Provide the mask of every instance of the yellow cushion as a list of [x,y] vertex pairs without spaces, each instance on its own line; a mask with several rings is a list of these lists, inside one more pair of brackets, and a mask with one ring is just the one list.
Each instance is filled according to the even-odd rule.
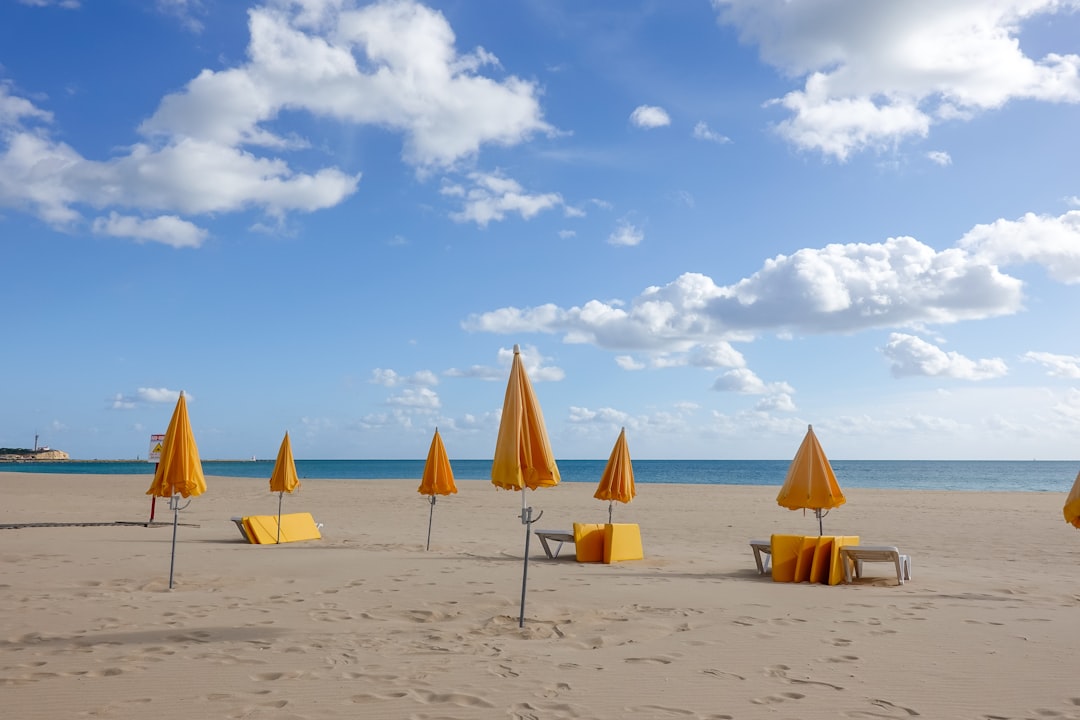
[[820,537],[816,548],[810,572],[809,582],[814,583],[818,583],[827,582],[829,575],[829,571],[831,566],[830,559],[834,538],[830,536]]
[[820,538],[816,536],[807,536],[804,537],[797,556],[794,582],[802,582],[810,580],[811,570],[813,561]]
[[[281,528],[280,541],[284,543],[321,538],[321,534],[310,513],[294,513],[281,515]],[[275,544],[278,540],[278,517],[273,515],[243,517],[242,521],[250,541],[255,544]]]
[[836,585],[844,582],[845,575],[843,566],[843,562],[840,557],[840,548],[846,545],[859,545],[859,536],[837,536],[833,538],[832,548],[830,554],[830,565],[828,577],[828,585]]
[[604,529],[602,524],[595,524],[573,523],[573,530],[577,562],[601,562],[604,555]]
[[604,524],[603,562],[609,563],[627,560],[636,560],[643,559],[643,553],[639,526],[635,524]]
[[796,568],[804,537],[800,535],[788,535],[772,534],[771,539],[772,573],[772,579],[776,582],[794,582],[796,575]]

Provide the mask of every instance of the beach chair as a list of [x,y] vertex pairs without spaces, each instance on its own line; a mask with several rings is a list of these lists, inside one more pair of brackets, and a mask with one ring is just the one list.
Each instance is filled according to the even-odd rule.
[[754,554],[755,561],[759,575],[763,575],[769,572],[771,559],[771,540],[751,540],[749,544]]
[[[553,559],[558,557],[564,543],[567,542],[573,543],[575,539],[573,533],[568,530],[535,530],[534,533],[538,538],[547,557]],[[558,544],[554,552],[553,552],[548,542],[558,542]]]
[[229,519],[235,523],[245,541],[251,544],[251,540],[248,534],[243,522],[244,518],[240,516],[233,516]]
[[910,556],[899,552],[898,548],[894,546],[882,546],[853,545],[840,548],[840,554],[844,568],[845,580],[848,584],[852,582],[852,570],[855,578],[861,578],[863,573],[863,563],[868,562],[892,562],[895,568],[898,584],[902,585],[906,580],[911,580],[911,563]]

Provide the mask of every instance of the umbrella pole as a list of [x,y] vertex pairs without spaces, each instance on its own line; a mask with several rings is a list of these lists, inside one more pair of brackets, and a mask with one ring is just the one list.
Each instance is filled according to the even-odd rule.
[[816,514],[819,521],[819,536],[823,536],[823,521],[822,523],[823,515],[821,509],[816,509]]
[[613,515],[613,501],[609,501],[609,519],[608,524],[612,524],[613,520],[612,521]]
[[428,529],[426,550],[430,550],[430,541],[432,525],[433,516],[433,512],[436,500],[436,496],[434,494],[430,496],[429,524]]
[[[526,589],[529,554],[530,531],[532,507],[524,508],[521,518],[525,528],[525,549],[521,599],[519,621],[519,628],[523,628],[523,623],[525,608]],[[524,497],[524,491],[522,493]]]
[[170,499],[170,504],[174,511],[174,524],[172,538],[169,583],[169,590],[173,589],[174,581],[174,572],[177,530],[178,522],[179,502],[174,494]]
[[279,495],[279,506],[277,526],[277,544],[280,544],[280,538],[281,532],[280,523],[282,512],[282,501],[284,492],[280,490]]

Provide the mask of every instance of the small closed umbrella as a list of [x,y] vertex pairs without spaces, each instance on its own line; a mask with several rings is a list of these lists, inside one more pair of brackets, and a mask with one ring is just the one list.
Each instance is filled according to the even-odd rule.
[[291,493],[298,489],[301,484],[297,474],[288,431],[286,432],[278,453],[274,468],[269,481],[270,491],[279,493],[279,500],[277,530],[277,543],[280,544],[281,530],[282,501],[284,493]]
[[828,510],[838,507],[846,502],[833,470],[810,424],[804,438],[789,468],[783,485],[777,497],[777,504],[792,510],[804,509],[813,509],[819,522],[819,535],[823,534],[823,526],[822,519]]
[[525,527],[525,550],[519,627],[523,627],[529,551],[530,527],[543,513],[532,519],[532,507],[526,507],[524,492],[526,488],[534,490],[540,487],[555,487],[561,479],[548,439],[541,409],[523,365],[519,346],[515,344],[511,370],[505,395],[491,475],[492,483],[498,488],[522,492],[522,512],[520,518]]
[[1067,498],[1063,509],[1064,519],[1075,527],[1080,528],[1080,472],[1077,477]]
[[441,436],[436,428],[425,464],[421,483],[418,489],[419,494],[430,495],[429,523],[426,549],[430,550],[430,543],[433,513],[437,495],[443,495],[456,494],[457,492],[452,470]]
[[185,394],[181,392],[164,438],[160,457],[151,486],[146,494],[169,498],[170,509],[174,511],[174,523],[170,565],[169,588],[173,588],[176,542],[179,510],[187,507],[190,502],[181,507],[179,498],[195,497],[206,491],[206,483],[197,447],[188,416]]
[[626,439],[625,427],[623,428],[613,448],[594,497],[598,499],[609,501],[609,525],[612,521],[613,505],[615,501],[627,504],[635,497],[634,473]]

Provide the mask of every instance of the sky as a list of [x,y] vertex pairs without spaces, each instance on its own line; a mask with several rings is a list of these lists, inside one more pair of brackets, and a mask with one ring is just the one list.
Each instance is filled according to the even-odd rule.
[[300,459],[423,459],[437,427],[452,460],[492,456],[514,345],[519,345],[558,459],[606,459],[623,427],[633,459],[785,459],[793,457],[810,424],[830,459],[1072,460],[1080,451],[1080,0],[595,0],[354,1],[350,0],[3,0],[0,4],[0,302],[6,321],[0,345],[0,446],[49,445],[79,459],[146,458],[150,434],[164,432],[182,390],[203,459],[273,458],[286,431]]

